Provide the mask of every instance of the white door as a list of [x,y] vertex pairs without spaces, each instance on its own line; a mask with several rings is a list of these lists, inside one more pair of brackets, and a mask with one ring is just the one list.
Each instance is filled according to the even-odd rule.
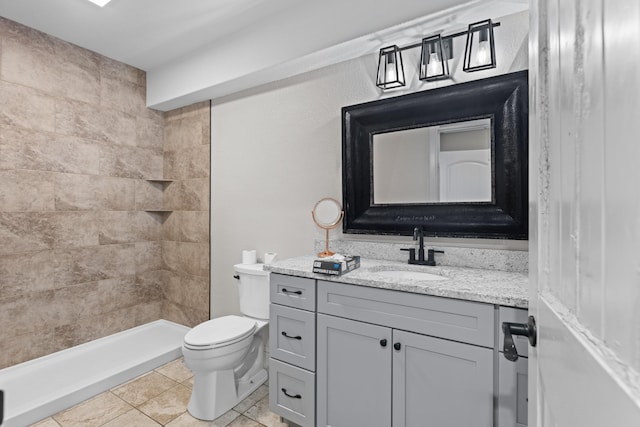
[[491,149],[475,150],[443,151],[439,152],[439,164],[440,202],[480,202],[485,201],[490,202],[492,198],[491,173]]
[[535,315],[539,327],[537,347],[530,349],[529,380],[529,426],[640,427],[640,166],[640,2],[635,0],[531,0],[530,57],[530,274],[531,290],[530,313]]

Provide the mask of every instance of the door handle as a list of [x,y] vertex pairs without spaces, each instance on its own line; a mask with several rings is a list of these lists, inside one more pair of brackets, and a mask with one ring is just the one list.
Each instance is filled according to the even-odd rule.
[[504,338],[503,351],[506,359],[515,362],[518,358],[517,348],[513,339],[513,335],[524,336],[528,337],[529,342],[532,347],[537,346],[537,330],[534,316],[529,316],[527,324],[521,323],[502,322],[502,329],[504,333]]

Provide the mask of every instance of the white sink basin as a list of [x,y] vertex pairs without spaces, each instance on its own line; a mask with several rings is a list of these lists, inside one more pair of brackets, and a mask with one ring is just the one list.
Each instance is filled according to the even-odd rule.
[[442,276],[425,272],[418,271],[402,270],[384,270],[375,272],[376,275],[394,279],[401,279],[424,280],[447,280],[447,278]]

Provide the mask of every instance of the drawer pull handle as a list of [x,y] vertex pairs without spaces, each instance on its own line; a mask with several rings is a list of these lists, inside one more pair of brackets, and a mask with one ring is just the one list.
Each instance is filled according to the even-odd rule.
[[288,335],[284,330],[282,333],[281,331],[281,335],[287,338],[292,339],[298,340],[302,340],[302,337],[300,336],[292,336]]
[[302,291],[290,291],[285,288],[284,287],[281,291],[282,293],[291,294],[302,295]]
[[293,395],[289,394],[285,388],[282,388],[281,391],[288,397],[296,399],[300,399],[303,397],[299,394]]

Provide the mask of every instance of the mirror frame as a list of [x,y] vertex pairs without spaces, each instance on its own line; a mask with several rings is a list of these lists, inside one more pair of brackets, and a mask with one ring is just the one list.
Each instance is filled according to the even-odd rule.
[[[342,120],[343,208],[345,212],[343,232],[349,234],[411,235],[415,226],[422,226],[426,236],[526,240],[528,236],[528,71],[517,72],[350,106],[342,107]],[[451,123],[490,117],[492,124],[492,189],[493,197],[491,202],[428,203],[422,204],[373,204],[372,151],[373,138],[376,134]]]

